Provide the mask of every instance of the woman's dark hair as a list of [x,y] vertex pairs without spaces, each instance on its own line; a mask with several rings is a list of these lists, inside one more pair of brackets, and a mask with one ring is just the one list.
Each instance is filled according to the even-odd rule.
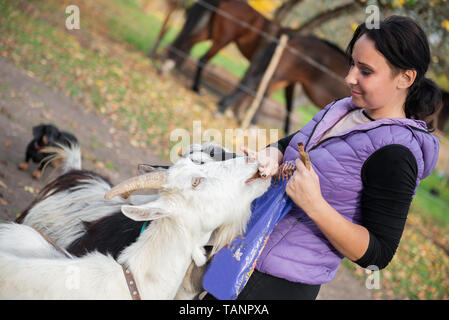
[[364,34],[374,42],[377,50],[385,57],[392,67],[393,71],[406,70],[414,69],[417,73],[414,83],[409,89],[405,104],[405,111],[406,117],[426,121],[429,129],[432,129],[431,115],[438,111],[442,104],[441,97],[441,92],[437,85],[431,80],[425,77],[429,65],[431,60],[431,56],[427,37],[423,30],[415,21],[410,18],[401,16],[391,16],[380,22],[379,28],[369,28],[363,23],[358,26],[346,50],[348,57],[351,58],[353,49],[356,41]]

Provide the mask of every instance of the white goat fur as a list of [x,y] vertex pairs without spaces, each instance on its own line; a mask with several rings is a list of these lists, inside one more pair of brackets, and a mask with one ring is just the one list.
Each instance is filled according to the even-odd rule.
[[[83,222],[91,222],[109,215],[120,210],[122,205],[131,203],[136,205],[156,200],[159,195],[133,195],[126,201],[118,197],[108,201],[104,199],[104,194],[110,190],[109,183],[98,177],[92,177],[92,179],[84,181],[78,188],[57,193],[46,198],[30,209],[22,224],[35,227],[45,233],[61,247],[66,248],[75,240],[82,236],[86,231]],[[214,143],[208,142],[201,144],[192,144],[183,156],[189,158],[197,164],[220,160],[223,153],[231,154],[228,150]],[[207,244],[213,247],[210,257],[225,245],[244,232],[246,226],[242,221],[237,223],[224,225],[214,232],[213,236]],[[185,300],[194,298],[199,292],[196,288],[201,287],[201,278],[191,274],[199,274],[195,266],[191,266],[186,277],[175,298]],[[67,147],[60,145],[58,149],[50,150],[61,159],[70,163],[81,164],[75,160],[81,157],[79,148]],[[77,164],[72,169],[82,169]],[[65,168],[71,169],[66,164]]]
[[[260,179],[248,185],[244,183],[257,169],[257,163],[246,163],[242,157],[222,162],[210,162],[200,166],[196,165],[189,159],[182,159],[168,171],[168,179],[158,199],[140,206],[122,205],[122,213],[135,220],[154,220],[134,243],[122,251],[117,262],[128,266],[134,275],[138,288],[143,299],[173,299],[189,265],[192,260],[205,262],[205,257],[199,257],[212,231],[223,225],[229,224],[234,225],[236,221],[243,221],[237,224],[245,225],[250,215],[250,205],[253,200],[264,193],[268,187],[269,181]],[[23,257],[23,254],[14,254],[14,249],[0,250],[0,298],[24,299],[129,299],[130,295],[123,274],[121,266],[111,257],[95,252],[79,258],[70,259],[66,258],[48,259]],[[196,187],[192,188],[192,178],[203,177],[202,182]],[[48,244],[42,244],[42,251],[51,251]],[[21,225],[16,228],[27,228]],[[28,232],[36,232],[28,228]],[[6,230],[0,228],[0,233]]]
[[65,256],[52,246],[48,246],[48,242],[37,232],[30,227],[13,223],[4,223],[0,225],[0,252],[9,253],[28,258],[61,258]]

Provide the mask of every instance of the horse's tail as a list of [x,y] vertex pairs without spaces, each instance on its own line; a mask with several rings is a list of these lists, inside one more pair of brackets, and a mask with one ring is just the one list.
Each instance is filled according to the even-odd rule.
[[207,26],[212,19],[218,6],[222,0],[197,0],[188,10],[186,16],[186,20],[181,31],[169,49],[168,59],[175,61],[177,66],[180,65],[188,54],[193,44],[188,40],[193,36]]

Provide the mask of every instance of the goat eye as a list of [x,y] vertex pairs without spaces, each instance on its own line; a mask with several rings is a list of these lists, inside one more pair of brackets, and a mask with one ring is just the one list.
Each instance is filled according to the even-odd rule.
[[202,180],[202,178],[198,177],[196,177],[192,179],[192,187],[194,188],[198,186]]

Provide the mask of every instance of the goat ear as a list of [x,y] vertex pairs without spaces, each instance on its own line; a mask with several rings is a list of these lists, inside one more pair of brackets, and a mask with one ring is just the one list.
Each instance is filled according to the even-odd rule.
[[163,209],[160,208],[153,205],[145,205],[137,206],[123,205],[121,208],[122,213],[129,218],[136,221],[147,221],[154,220],[172,215]]

